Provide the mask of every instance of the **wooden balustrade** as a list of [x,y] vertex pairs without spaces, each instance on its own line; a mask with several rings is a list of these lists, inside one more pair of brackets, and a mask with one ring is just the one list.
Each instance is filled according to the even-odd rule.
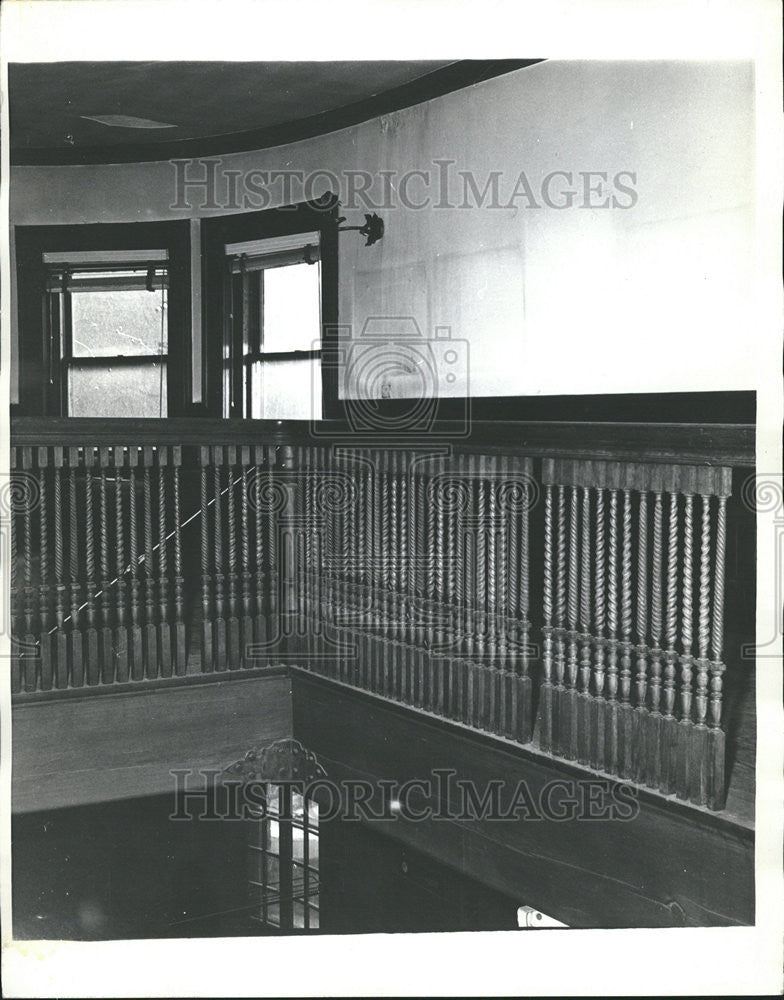
[[[439,437],[382,448],[346,433],[313,437],[306,428],[261,422],[179,421],[159,422],[18,421],[14,429],[14,474],[33,477],[37,503],[19,505],[12,518],[11,617],[15,648],[10,677],[16,694],[145,682],[199,671],[223,673],[287,662],[442,719],[504,738],[698,804],[721,809],[725,790],[725,734],[722,724],[724,570],[732,461],[753,455],[746,429],[711,429],[686,444],[673,428],[645,429],[633,461],[628,428],[619,430],[618,460],[610,458],[611,434],[603,425],[584,441],[568,444],[556,425],[549,450],[543,428],[526,425],[477,426],[468,440]],[[683,465],[665,446],[670,437],[693,462]]]
[[514,456],[496,457],[401,449],[387,450],[315,447],[304,456],[303,521],[294,520],[284,529],[302,533],[303,539],[319,539],[319,545],[291,545],[310,557],[296,577],[298,617],[288,628],[287,645],[312,670],[432,714],[524,743],[530,740],[533,721],[527,598],[529,591],[527,545],[521,554],[518,539],[528,537],[529,508],[534,489],[531,460]]
[[[555,754],[715,809],[721,807],[725,791],[722,715],[722,646],[727,502],[732,492],[730,468],[546,459],[543,463],[545,498],[544,620],[544,658],[541,703],[541,747]],[[552,588],[569,593],[568,612],[553,613]],[[553,532],[559,537],[558,558],[553,558]],[[571,539],[564,556],[563,535]],[[563,668],[564,647],[568,650],[566,672]]]

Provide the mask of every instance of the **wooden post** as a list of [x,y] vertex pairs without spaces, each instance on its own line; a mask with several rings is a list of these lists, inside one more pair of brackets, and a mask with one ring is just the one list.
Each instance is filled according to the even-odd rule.
[[84,646],[80,623],[80,610],[79,553],[80,545],[76,472],[79,466],[79,448],[68,448],[69,484],[69,557],[70,597],[70,629],[69,633],[71,658],[71,685],[80,688],[84,683]]
[[662,772],[660,788],[664,794],[673,794],[676,788],[675,762],[678,728],[678,724],[674,714],[676,691],[676,663],[678,658],[675,648],[677,629],[677,580],[678,558],[678,498],[676,493],[671,493],[668,527],[666,616],[665,630],[667,645],[665,653],[664,688],[664,708],[662,730]]
[[95,462],[95,448],[87,446],[83,449],[85,472],[85,576],[87,629],[85,636],[85,647],[87,678],[88,685],[100,684],[101,676],[101,663],[97,625],[96,599],[95,546],[94,532],[95,528],[93,500],[93,469]]
[[607,602],[608,611],[607,620],[607,694],[605,726],[605,770],[614,774],[618,766],[618,640],[617,636],[618,624],[618,542],[617,489],[613,488],[609,493],[609,532]]
[[174,669],[176,676],[186,675],[187,670],[187,657],[186,634],[184,619],[184,584],[182,560],[180,484],[180,470],[182,463],[182,446],[173,446],[171,450],[172,466],[174,533]]
[[632,611],[632,597],[631,593],[632,575],[631,561],[632,557],[631,532],[632,513],[630,489],[624,488],[623,494],[622,551],[621,576],[621,617],[620,668],[619,685],[620,691],[618,753],[618,772],[622,778],[632,778],[632,707],[630,702],[632,677],[631,646]]
[[[36,604],[32,573],[33,548],[32,541],[32,525],[33,515],[27,489],[22,489],[23,505],[22,515],[24,544],[24,637],[22,645],[24,684],[25,691],[35,691],[37,686],[38,642],[35,635],[35,610]],[[12,541],[12,550],[11,554],[12,564],[16,561],[15,542],[14,508],[13,489],[9,495],[9,510],[10,530]],[[32,475],[33,456],[32,447],[22,447],[21,452],[21,464],[26,475]]]
[[64,464],[64,448],[56,446],[53,450],[53,496],[54,518],[54,566],[55,588],[55,618],[56,628],[54,641],[55,647],[55,687],[62,690],[68,686],[69,672],[69,647],[68,638],[65,628],[65,598],[66,592],[63,541],[63,517],[62,472]]
[[242,652],[240,640],[240,626],[238,612],[237,540],[235,490],[235,470],[237,462],[237,446],[226,446],[224,450],[226,459],[226,477],[227,543],[228,596],[227,645],[227,665],[231,671],[242,667]]
[[53,682],[53,661],[50,613],[49,562],[48,537],[48,483],[47,470],[49,463],[49,449],[45,447],[38,447],[37,454],[40,482],[39,521],[40,578],[39,595],[39,620],[40,682],[42,690],[50,690]]
[[579,566],[578,529],[579,499],[577,490],[573,485],[570,490],[569,557],[567,618],[568,623],[567,674],[568,687],[564,701],[566,727],[562,732],[564,739],[561,753],[571,761],[578,757],[578,694],[577,690],[578,668],[578,582]]
[[[700,758],[692,760],[694,735],[691,718],[692,700],[692,670],[694,661],[692,656],[693,624],[693,494],[685,493],[684,501],[683,563],[681,629],[681,709],[676,748],[675,772],[675,787],[679,797],[688,798],[690,793],[690,773],[693,764],[700,771]],[[703,576],[701,572],[700,597],[701,607],[703,603],[702,587],[707,584],[707,563]],[[707,626],[704,644],[707,648]],[[707,615],[707,603],[704,610]]]
[[153,448],[145,446],[141,450],[143,466],[143,502],[144,570],[145,622],[143,630],[143,639],[145,670],[146,677],[150,679],[157,677],[159,665],[157,644],[158,640],[155,609],[155,584],[153,522],[152,499],[151,468],[154,458]]
[[135,471],[139,458],[139,449],[132,446],[128,448],[129,480],[129,548],[130,570],[130,667],[132,680],[141,680],[144,676],[144,640],[141,622],[141,582],[139,576],[138,527],[137,516],[136,475]]
[[200,530],[202,629],[201,668],[203,672],[212,672],[215,668],[213,621],[212,586],[209,540],[209,515],[207,495],[207,469],[210,464],[210,446],[200,446],[199,451],[200,477]]
[[580,637],[579,692],[576,699],[578,739],[576,749],[578,762],[589,765],[591,758],[590,736],[591,732],[592,699],[590,691],[592,642],[591,629],[591,519],[590,490],[585,485],[582,489],[582,547],[580,571]]
[[241,471],[240,489],[241,553],[241,609],[240,630],[241,664],[244,668],[249,665],[248,649],[253,643],[253,631],[250,548],[249,503],[249,494],[248,469],[251,463],[251,447],[244,446],[239,449],[239,456]]
[[539,743],[542,750],[549,754],[553,752],[553,696],[552,675],[553,643],[552,639],[553,627],[553,508],[552,484],[546,482],[545,487],[544,529],[543,610],[543,679],[540,691],[540,718]]
[[565,683],[566,591],[566,531],[565,492],[562,484],[557,485],[557,514],[556,521],[557,531],[555,625],[554,629],[555,649],[554,663],[555,671],[555,686],[553,708],[553,741],[554,753],[564,756],[564,745],[567,738],[567,716]]
[[601,487],[597,487],[595,513],[594,612],[594,698],[591,704],[591,765],[597,769],[605,769],[606,763],[605,728],[606,720],[605,685],[605,571],[605,490]]
[[654,788],[659,787],[662,779],[662,737],[663,717],[660,710],[662,689],[662,601],[663,510],[662,492],[657,489],[654,494],[654,513],[652,555],[651,601],[651,669],[650,692],[651,700],[648,736],[646,740],[647,758],[647,783]]
[[168,535],[166,519],[167,507],[166,471],[170,463],[170,448],[164,445],[157,448],[158,471],[158,604],[158,657],[160,676],[171,677],[173,670],[173,666],[168,577]]
[[115,645],[112,633],[112,582],[110,578],[109,537],[109,520],[107,490],[107,470],[110,466],[111,449],[101,446],[98,450],[98,460],[100,475],[99,485],[100,557],[101,618],[100,641],[101,680],[104,685],[113,683],[115,676]]
[[227,642],[224,591],[224,561],[221,471],[224,450],[222,446],[212,446],[211,455],[213,471],[213,507],[214,513],[213,522],[214,597],[215,617],[213,623],[214,645],[214,668],[219,671],[225,670],[227,666]]
[[124,554],[124,537],[125,533],[122,498],[122,473],[124,465],[124,448],[116,445],[113,449],[115,496],[115,543],[117,585],[116,586],[116,621],[114,646],[116,653],[116,679],[119,684],[128,681],[130,668],[129,661],[129,631],[127,624],[125,595],[126,591],[126,583],[125,579],[126,569]]
[[726,543],[726,496],[721,493],[718,497],[718,505],[714,575],[714,595],[711,640],[710,691],[709,703],[710,713],[708,740],[707,796],[709,809],[718,810],[724,808],[726,792],[725,781],[725,733],[721,727],[722,717],[722,677],[725,667],[722,658]]
[[642,488],[639,493],[638,538],[637,615],[636,626],[638,641],[637,647],[636,704],[633,719],[633,779],[639,783],[647,782],[647,740],[648,732],[647,683],[647,581],[648,525],[648,511],[647,494]]

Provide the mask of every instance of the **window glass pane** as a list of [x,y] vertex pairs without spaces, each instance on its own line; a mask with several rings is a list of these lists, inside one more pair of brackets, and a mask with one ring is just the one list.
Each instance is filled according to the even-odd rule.
[[286,419],[317,420],[321,418],[321,363],[319,358],[288,361],[254,362],[252,369],[252,396],[251,417],[255,419]]
[[167,380],[166,361],[130,364],[98,366],[92,365],[81,366],[75,361],[69,368],[68,390],[69,398],[69,417],[158,417],[167,415]]
[[280,860],[277,856],[271,855],[265,855],[265,874],[264,883],[268,889],[279,887],[280,881]]
[[302,828],[294,825],[292,825],[292,855],[295,860],[300,861],[304,860],[304,832]]
[[72,352],[74,357],[97,356],[129,356],[167,354],[167,294],[165,289],[151,292],[143,290],[98,291],[78,292],[72,293]]
[[262,351],[267,352],[277,352],[299,350],[312,350],[320,348],[320,265],[303,263],[264,270],[264,303],[263,307],[264,325]]

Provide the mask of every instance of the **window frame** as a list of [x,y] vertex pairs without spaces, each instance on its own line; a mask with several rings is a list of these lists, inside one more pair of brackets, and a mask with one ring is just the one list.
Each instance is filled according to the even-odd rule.
[[[211,217],[202,220],[201,235],[204,300],[203,325],[205,332],[204,398],[209,415],[243,420],[243,410],[246,404],[242,379],[245,356],[233,345],[231,378],[233,390],[228,400],[224,389],[223,369],[232,328],[233,288],[225,251],[227,245],[271,238],[318,232],[320,241],[321,285],[321,373],[322,419],[334,410],[338,389],[338,373],[335,365],[324,361],[336,355],[338,336],[338,268],[337,195],[328,195],[320,199],[258,211]],[[316,353],[307,351],[280,353],[280,358],[306,358]],[[276,353],[261,354],[263,361],[276,361]]]
[[[63,416],[72,417],[69,382],[72,367],[95,368],[118,367],[138,365],[151,365],[157,362],[166,364],[167,380],[167,412],[159,417],[165,420],[168,416],[168,377],[170,361],[169,348],[168,292],[169,288],[169,259],[155,263],[156,271],[164,270],[166,274],[165,282],[167,291],[167,318],[166,323],[167,349],[165,354],[134,354],[74,355],[73,346],[73,293],[85,295],[85,291],[72,288],[69,281],[65,279],[61,291],[57,294],[50,288],[47,293],[49,299],[46,305],[49,316],[47,324],[49,332],[49,343],[53,343],[55,326],[60,330],[59,371],[61,411]],[[73,268],[73,272],[81,274],[92,271],[107,275],[112,269],[111,265],[102,266],[97,261],[83,267]],[[68,265],[51,264],[45,261],[48,283],[53,272],[63,274],[70,269]],[[120,291],[124,289],[108,289]]]
[[[13,407],[14,414],[56,417],[67,417],[67,392],[62,374],[65,357],[62,347],[54,357],[49,335],[47,276],[52,268],[43,262],[45,253],[164,250],[168,253],[167,335],[167,418],[194,414],[190,382],[191,360],[191,326],[190,229],[188,220],[144,223],[98,223],[48,226],[16,226],[15,237],[19,339],[17,360],[20,402]],[[55,364],[60,370],[60,377],[52,379]]]
[[[234,384],[230,392],[230,399],[236,399],[237,416],[244,419],[251,419],[253,404],[253,366],[257,363],[261,365],[270,362],[291,362],[316,359],[321,360],[323,349],[297,349],[278,351],[264,351],[266,296],[266,272],[285,265],[271,264],[267,267],[254,267],[249,273],[259,275],[259,289],[251,308],[258,311],[259,322],[255,326],[253,342],[249,341],[247,335],[250,331],[250,324],[246,322],[244,314],[248,307],[250,296],[243,285],[249,276],[242,271],[236,272],[228,265],[231,258],[227,258],[227,280],[231,286],[232,320],[239,314],[244,318],[242,324],[230,321],[226,335],[231,338],[231,345],[233,369],[230,374]],[[320,246],[317,261],[301,261],[304,266],[321,268]],[[322,296],[322,278],[319,272],[319,300]],[[311,242],[303,240],[303,249]],[[292,260],[288,266],[298,263]],[[271,253],[270,258],[274,259],[275,254]]]

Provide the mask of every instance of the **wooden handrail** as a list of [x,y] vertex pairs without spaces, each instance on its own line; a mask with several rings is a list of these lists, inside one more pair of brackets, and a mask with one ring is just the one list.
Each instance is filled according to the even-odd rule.
[[531,457],[598,459],[751,468],[755,463],[755,427],[749,424],[619,423],[604,422],[578,423],[547,421],[502,422],[472,421],[466,425],[449,421],[437,421],[425,432],[410,435],[396,429],[372,434],[354,432],[347,423],[325,421],[223,420],[211,418],[121,419],[16,417],[11,420],[11,444],[18,446],[116,446],[120,444],[147,445],[252,445],[256,444],[307,445],[342,443],[379,449],[394,443],[420,448],[446,445],[458,451],[481,451],[486,454],[519,452]]

